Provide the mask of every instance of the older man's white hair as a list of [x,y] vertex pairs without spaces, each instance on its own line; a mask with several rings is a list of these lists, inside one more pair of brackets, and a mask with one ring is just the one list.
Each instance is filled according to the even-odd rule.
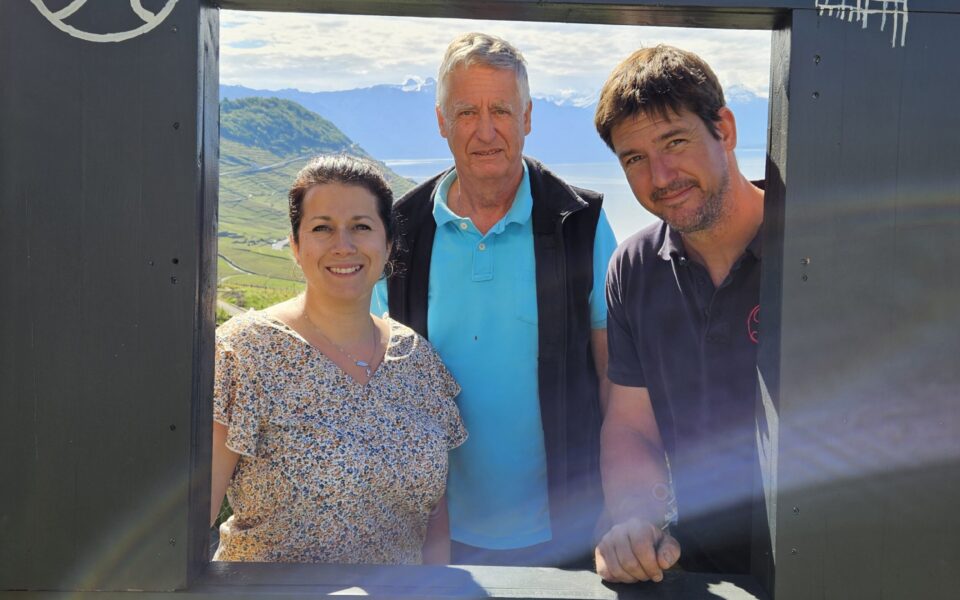
[[448,115],[446,105],[448,92],[447,85],[450,74],[457,68],[478,65],[499,69],[510,69],[516,74],[518,91],[524,110],[531,100],[525,60],[519,50],[508,42],[496,36],[475,32],[459,35],[449,44],[438,72],[436,96],[436,104],[444,115]]

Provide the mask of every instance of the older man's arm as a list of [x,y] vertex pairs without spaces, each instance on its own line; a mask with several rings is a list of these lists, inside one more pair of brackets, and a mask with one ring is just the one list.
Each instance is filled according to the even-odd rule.
[[449,525],[449,515],[446,495],[444,494],[429,514],[425,539],[422,549],[422,564],[450,564],[451,545]]
[[592,355],[598,378],[598,392],[601,414],[605,414],[609,398],[608,357],[608,307],[605,292],[606,276],[610,259],[617,246],[616,238],[605,213],[601,208],[597,221],[593,251],[593,286],[590,293],[591,345]]
[[609,400],[601,434],[601,466],[606,507],[614,524],[599,542],[595,552],[598,574],[607,581],[630,582],[653,580],[661,582],[664,572],[680,558],[680,544],[667,531],[664,520],[670,509],[671,492],[661,439],[647,389],[610,384]]
[[591,348],[598,379],[598,394],[601,411],[601,415],[605,415],[609,402],[610,381],[607,375],[608,359],[607,331],[605,327],[601,329],[592,329],[591,334]]

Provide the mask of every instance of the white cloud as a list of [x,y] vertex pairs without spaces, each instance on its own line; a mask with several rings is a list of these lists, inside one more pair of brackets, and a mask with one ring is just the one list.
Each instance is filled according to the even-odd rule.
[[307,91],[348,89],[384,83],[400,84],[410,77],[433,78],[448,42],[459,33],[478,30],[501,36],[516,45],[527,58],[532,95],[574,99],[595,96],[608,73],[620,60],[638,48],[666,42],[698,53],[713,67],[725,87],[738,86],[766,97],[769,79],[770,33],[766,31],[722,30],[522,22],[273,13],[221,11],[221,82],[265,89],[296,88]]

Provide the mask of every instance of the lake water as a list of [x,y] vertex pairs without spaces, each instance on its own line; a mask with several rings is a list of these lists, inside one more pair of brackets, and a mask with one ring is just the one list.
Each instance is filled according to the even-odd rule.
[[[611,161],[602,163],[580,163],[574,164],[554,163],[546,165],[570,184],[604,193],[604,208],[616,236],[621,241],[633,233],[656,220],[637,203],[627,183],[621,168],[611,155]],[[423,181],[452,166],[452,157],[431,159],[417,159],[385,160],[384,163],[397,173],[418,182]],[[736,151],[737,158],[741,171],[750,179],[755,180],[764,178],[765,160],[765,148],[743,148]]]

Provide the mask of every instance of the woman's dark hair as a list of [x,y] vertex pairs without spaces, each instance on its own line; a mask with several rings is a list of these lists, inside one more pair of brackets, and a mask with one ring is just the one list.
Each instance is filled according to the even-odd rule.
[[299,228],[303,213],[303,200],[308,190],[316,185],[335,183],[360,186],[370,192],[376,199],[377,212],[384,226],[388,243],[394,239],[395,225],[392,216],[393,194],[378,166],[370,160],[343,154],[318,156],[312,159],[305,167],[300,170],[288,194],[289,217],[294,241],[299,243]]

